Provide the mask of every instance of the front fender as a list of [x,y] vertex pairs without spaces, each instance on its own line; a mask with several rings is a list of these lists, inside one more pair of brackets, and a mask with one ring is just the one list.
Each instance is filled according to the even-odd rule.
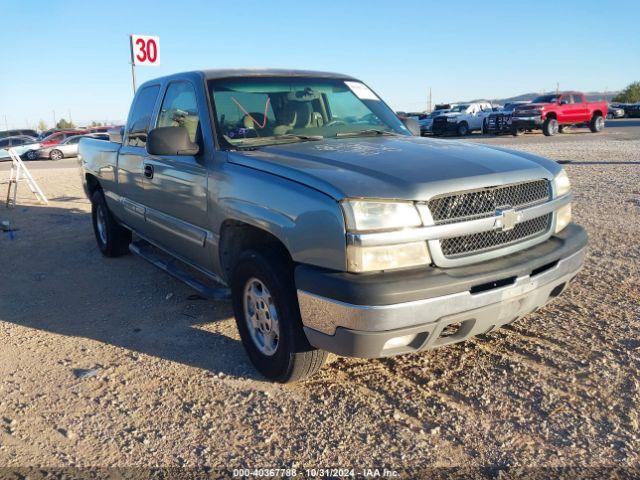
[[209,184],[218,186],[217,198],[213,197],[211,207],[215,212],[218,233],[223,223],[228,220],[237,220],[269,232],[284,244],[294,261],[341,271],[346,269],[346,237],[344,221],[339,204],[332,198],[325,194],[301,184],[269,173],[230,163],[225,163]]

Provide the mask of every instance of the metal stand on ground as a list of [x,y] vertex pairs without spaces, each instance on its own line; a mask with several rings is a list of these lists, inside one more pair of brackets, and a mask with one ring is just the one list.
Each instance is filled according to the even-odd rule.
[[20,157],[12,147],[8,151],[11,157],[12,162],[7,192],[6,205],[8,207],[14,207],[16,203],[17,190],[19,181],[25,181],[36,198],[41,202],[48,205],[48,200],[36,182],[33,178]]

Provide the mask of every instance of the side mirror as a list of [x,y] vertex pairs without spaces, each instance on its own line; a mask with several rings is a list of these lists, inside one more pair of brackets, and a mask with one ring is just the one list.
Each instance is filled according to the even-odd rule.
[[170,127],[159,127],[149,131],[146,144],[146,148],[149,154],[153,155],[164,156],[176,155],[183,156],[196,156],[199,152],[199,145],[191,141],[186,127],[168,126]]
[[419,136],[421,135],[419,123],[414,119],[405,117],[400,118],[400,119],[407,129],[415,136]]

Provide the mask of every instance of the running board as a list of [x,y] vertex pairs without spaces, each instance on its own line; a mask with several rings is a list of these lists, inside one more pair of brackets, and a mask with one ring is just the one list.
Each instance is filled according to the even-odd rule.
[[147,242],[143,240],[139,240],[129,245],[129,250],[133,253],[148,261],[160,269],[194,289],[202,296],[211,300],[227,300],[231,297],[229,289],[221,287],[220,288],[210,287],[197,279],[186,270],[179,267],[176,260],[172,258],[168,260],[152,251],[152,246]]

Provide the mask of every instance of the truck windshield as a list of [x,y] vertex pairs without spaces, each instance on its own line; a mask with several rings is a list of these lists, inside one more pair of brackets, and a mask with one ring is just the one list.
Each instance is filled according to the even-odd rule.
[[411,135],[392,110],[361,82],[338,79],[305,77],[246,77],[209,81],[209,89],[215,113],[218,134],[221,144],[234,147],[252,147],[311,140],[329,137],[335,138],[387,134],[396,135]]
[[558,95],[544,95],[542,96],[537,97],[531,102],[534,103],[556,103],[558,98]]
[[459,105],[451,109],[451,112],[462,112],[466,111],[469,107],[471,105]]

